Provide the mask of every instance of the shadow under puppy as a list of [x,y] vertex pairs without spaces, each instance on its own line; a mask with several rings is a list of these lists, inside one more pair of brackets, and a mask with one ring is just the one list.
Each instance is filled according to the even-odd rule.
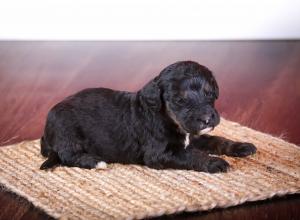
[[67,98],[53,107],[48,114],[44,134],[41,140],[41,151],[42,155],[49,158],[41,165],[41,169],[48,169],[59,164],[84,168],[105,168],[107,163],[139,164],[158,169],[165,169],[169,168],[201,171],[213,173],[226,171],[230,165],[220,157],[209,156],[209,154],[243,157],[255,153],[256,149],[254,145],[250,143],[235,142],[218,136],[210,136],[205,134],[216,127],[220,120],[219,114],[214,107],[214,103],[218,96],[219,91],[217,83],[210,70],[196,62],[185,61],[175,63],[167,67],[157,76],[136,93],[116,91],[105,88],[92,88],[83,90]]

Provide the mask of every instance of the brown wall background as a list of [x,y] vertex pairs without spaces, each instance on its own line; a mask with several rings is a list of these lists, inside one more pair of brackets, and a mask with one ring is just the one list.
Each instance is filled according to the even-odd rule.
[[56,103],[66,96],[86,87],[109,87],[113,89],[135,91],[142,87],[145,83],[158,74],[165,66],[180,60],[194,60],[210,68],[216,77],[220,88],[220,97],[217,103],[217,107],[222,116],[252,128],[278,136],[296,144],[300,144],[300,41],[232,41],[146,42],[91,42],[33,41],[15,42],[1,41],[0,46],[0,145],[4,145],[17,142],[26,139],[33,139],[41,137],[47,111]]

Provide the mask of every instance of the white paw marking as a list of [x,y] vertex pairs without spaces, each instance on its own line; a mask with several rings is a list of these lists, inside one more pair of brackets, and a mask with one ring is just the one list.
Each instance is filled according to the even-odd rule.
[[186,134],[184,143],[185,147],[184,146],[185,150],[190,143],[190,134],[188,133],[186,133]]
[[213,128],[211,127],[207,127],[209,128],[206,128],[202,130],[201,129],[198,133],[198,135],[202,135],[207,133],[213,130]]
[[107,163],[103,161],[101,161],[97,163],[95,167],[97,169],[107,169]]

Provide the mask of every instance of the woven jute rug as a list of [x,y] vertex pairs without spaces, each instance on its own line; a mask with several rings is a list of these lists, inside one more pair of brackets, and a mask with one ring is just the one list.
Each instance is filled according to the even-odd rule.
[[224,157],[232,165],[228,173],[211,174],[200,172],[177,170],[157,170],[135,165],[110,164],[107,170],[90,170],[75,168],[58,167],[53,171],[42,171],[38,168],[44,160],[40,153],[39,140],[27,142],[0,148],[0,183],[10,190],[27,199],[53,217],[67,219],[138,219],[157,216],[185,211],[199,211],[212,209],[216,207],[225,207],[234,206],[249,201],[263,200],[274,196],[296,193],[300,193],[300,148],[275,137],[270,136],[222,119],[221,123],[213,133],[235,140],[252,142],[259,148],[255,155],[245,158],[236,158]]

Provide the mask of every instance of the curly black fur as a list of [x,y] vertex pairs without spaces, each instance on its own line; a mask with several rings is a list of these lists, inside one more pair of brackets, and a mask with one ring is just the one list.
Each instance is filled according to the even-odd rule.
[[[44,134],[41,140],[41,151],[42,155],[49,158],[42,164],[41,169],[47,169],[59,164],[67,166],[73,166],[85,168],[94,168],[98,162],[103,161],[108,163],[139,164],[158,169],[174,168],[210,172],[219,172],[226,171],[230,164],[221,158],[209,156],[209,153],[218,154],[226,154],[232,156],[245,156],[255,153],[256,149],[251,143],[238,143],[220,137],[204,135],[202,134],[213,129],[220,121],[219,115],[214,107],[214,103],[219,94],[218,85],[210,70],[196,62],[185,61],[175,63],[165,68],[156,78],[152,80],[136,93],[116,91],[105,88],[92,88],[81,91],[67,98],[53,107],[48,114]],[[187,147],[186,140],[189,136],[190,142]]]

